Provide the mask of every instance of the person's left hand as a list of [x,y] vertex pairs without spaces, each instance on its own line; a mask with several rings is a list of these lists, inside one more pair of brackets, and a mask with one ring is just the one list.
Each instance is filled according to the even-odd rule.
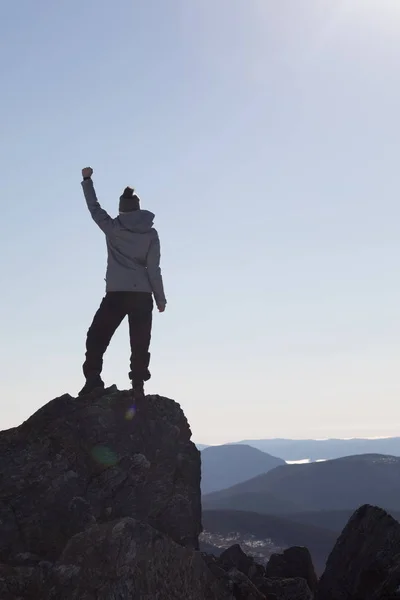
[[90,178],[93,174],[93,169],[91,167],[87,167],[82,169],[82,174],[83,178]]

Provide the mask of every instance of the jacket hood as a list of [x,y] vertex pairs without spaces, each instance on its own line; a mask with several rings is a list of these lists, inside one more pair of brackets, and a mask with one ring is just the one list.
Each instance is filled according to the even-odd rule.
[[138,210],[125,213],[121,213],[118,217],[123,227],[133,232],[138,233],[146,233],[152,228],[155,216],[153,213],[147,210]]

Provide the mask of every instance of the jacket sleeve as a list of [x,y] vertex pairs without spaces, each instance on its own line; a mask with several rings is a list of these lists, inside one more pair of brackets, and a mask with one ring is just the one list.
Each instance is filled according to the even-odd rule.
[[113,230],[113,220],[108,214],[100,205],[97,198],[92,179],[87,179],[82,181],[82,186],[87,205],[93,219],[103,232],[107,235]]
[[150,282],[156,303],[158,307],[165,307],[167,302],[165,296],[163,282],[160,265],[161,252],[160,247],[160,242],[158,234],[154,229],[154,235],[149,248],[147,256],[147,269]]

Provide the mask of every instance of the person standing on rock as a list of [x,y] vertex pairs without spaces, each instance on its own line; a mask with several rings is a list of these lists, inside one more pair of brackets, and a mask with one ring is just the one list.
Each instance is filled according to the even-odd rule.
[[82,170],[82,186],[87,205],[93,219],[106,236],[108,259],[106,278],[106,293],[87,333],[86,354],[83,370],[86,382],[78,396],[82,396],[105,387],[101,375],[103,363],[103,356],[116,330],[126,316],[128,316],[131,348],[130,376],[134,398],[144,397],[144,382],[150,379],[149,365],[150,359],[149,349],[151,337],[153,302],[153,295],[159,312],[165,312],[166,302],[160,266],[160,243],[157,231],[153,228],[154,214],[146,210],[140,210],[140,201],[133,188],[127,187],[119,199],[119,216],[113,219],[99,204],[92,180],[93,169],[89,167]]

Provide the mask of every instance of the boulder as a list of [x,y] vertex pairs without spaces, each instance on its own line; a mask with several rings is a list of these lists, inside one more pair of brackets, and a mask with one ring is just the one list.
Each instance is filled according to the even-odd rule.
[[200,553],[181,546],[150,526],[130,518],[125,518],[110,523],[94,526],[75,536],[71,539],[54,567],[45,589],[45,600],[106,600],[114,598],[120,600],[186,600],[233,600],[226,583],[217,581],[204,562]]
[[281,579],[275,578],[277,579],[265,579],[262,585],[259,589],[263,592],[268,600],[313,600],[313,595],[307,584],[306,580],[302,578],[293,578]]
[[266,578],[301,578],[305,579],[310,589],[314,594],[317,588],[318,580],[313,564],[310,553],[307,548],[301,547],[292,547],[287,549],[281,554],[273,554],[266,566]]
[[130,393],[111,388],[102,394],[75,399],[68,395],[57,398],[46,405],[19,427],[0,433],[0,562],[19,567],[21,554],[35,555],[41,560],[54,561],[58,558],[71,537],[94,526],[126,517],[137,519],[164,533],[181,545],[197,550],[201,526],[200,479],[200,460],[198,450],[190,440],[191,432],[186,419],[178,404],[171,400],[157,396],[149,396],[134,407]]
[[238,600],[267,600],[265,594],[258,589],[250,580],[247,576],[235,568],[231,568],[228,573],[229,579],[232,585],[231,588],[233,590],[234,598]]
[[261,575],[262,576],[264,575],[265,571],[263,567],[255,562],[253,558],[246,555],[241,548],[239,544],[235,544],[223,552],[219,555],[218,563],[224,570],[228,571],[233,568],[236,569],[251,579]]
[[7,565],[0,564],[0,596],[1,600],[47,600],[43,595],[43,588],[47,575],[47,571],[39,567],[14,567]]
[[396,595],[400,587],[400,524],[382,509],[368,505],[364,505],[356,511],[343,531],[327,561],[326,569],[320,581],[317,596],[318,600],[382,600]]
[[94,526],[75,536],[69,541],[59,560],[53,565],[30,567],[10,567],[0,566],[0,600],[130,600],[188,600],[234,600],[227,581],[218,581],[207,567],[200,553],[177,544],[153,528],[128,517],[117,521]]

